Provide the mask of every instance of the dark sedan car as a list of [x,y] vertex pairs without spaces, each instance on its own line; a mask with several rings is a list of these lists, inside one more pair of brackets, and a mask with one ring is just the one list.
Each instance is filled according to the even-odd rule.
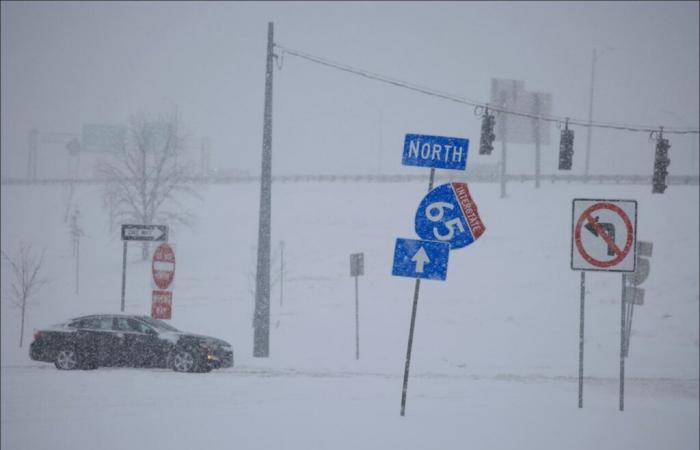
[[66,370],[77,369],[94,369],[101,366],[154,367],[169,368],[181,372],[207,372],[214,368],[233,367],[233,350],[230,344],[219,339],[182,332],[163,321],[146,316],[124,315],[92,315],[73,319],[65,323],[36,332],[30,347],[30,358],[38,361],[53,362],[58,369]]

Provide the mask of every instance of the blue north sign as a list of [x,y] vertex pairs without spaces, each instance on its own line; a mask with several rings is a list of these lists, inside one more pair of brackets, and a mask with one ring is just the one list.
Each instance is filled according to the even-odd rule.
[[466,170],[466,165],[469,140],[463,138],[410,134],[406,134],[404,145],[402,163],[403,165],[458,170]]

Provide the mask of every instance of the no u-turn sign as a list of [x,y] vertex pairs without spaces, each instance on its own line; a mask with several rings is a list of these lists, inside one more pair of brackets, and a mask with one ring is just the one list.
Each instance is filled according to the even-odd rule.
[[571,266],[573,270],[627,272],[634,272],[636,261],[636,231],[637,201],[631,200],[574,199],[572,207],[572,229]]

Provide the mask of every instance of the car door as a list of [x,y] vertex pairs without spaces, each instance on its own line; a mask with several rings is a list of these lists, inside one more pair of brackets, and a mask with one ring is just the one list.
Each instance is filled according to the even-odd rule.
[[159,366],[158,355],[154,350],[158,340],[157,333],[150,327],[132,318],[122,317],[116,318],[116,326],[124,336],[124,352],[128,357],[130,366]]
[[109,366],[122,365],[123,338],[114,326],[114,316],[101,316],[97,318],[96,328],[94,332],[97,341],[98,363],[104,366]]
[[97,359],[97,364],[101,366],[109,366],[117,364],[117,358],[121,344],[118,337],[114,332],[113,327],[113,320],[111,316],[97,316],[83,319],[77,324],[78,348],[81,358],[86,358],[89,360]]
[[163,342],[159,337],[158,333],[153,327],[137,319],[132,319],[132,326],[137,327],[138,331],[135,337],[135,346],[141,362],[141,366],[154,367],[164,366],[165,363],[166,351],[163,346]]

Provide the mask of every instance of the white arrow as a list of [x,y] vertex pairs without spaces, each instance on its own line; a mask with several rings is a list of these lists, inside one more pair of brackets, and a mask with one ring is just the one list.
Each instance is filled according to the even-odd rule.
[[161,239],[165,232],[159,228],[147,228],[143,229],[137,228],[127,228],[125,231],[125,236],[131,237],[142,238],[149,238],[153,240]]
[[424,269],[424,265],[431,262],[426,252],[422,246],[419,251],[411,258],[411,262],[412,261],[416,263],[416,273],[422,273]]

